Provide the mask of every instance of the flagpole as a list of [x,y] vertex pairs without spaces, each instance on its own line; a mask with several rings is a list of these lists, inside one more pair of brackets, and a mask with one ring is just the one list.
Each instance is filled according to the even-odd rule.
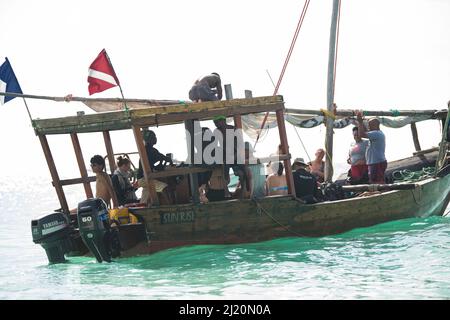
[[[130,102],[152,104],[154,103],[160,105],[172,105],[181,104],[180,100],[168,100],[146,99],[138,99],[104,98],[98,98],[78,97],[72,96],[69,101],[88,102],[92,101],[103,102]],[[37,95],[25,94],[21,94],[9,92],[0,92],[0,96],[7,96],[27,98],[34,99],[49,100],[58,102],[67,101],[66,97],[49,96]]]
[[[119,81],[118,86],[120,90],[121,95],[124,101],[125,109],[125,110],[127,113],[129,109],[128,108],[124,97],[123,90],[122,90],[120,82]],[[111,67],[114,71],[114,73],[117,79],[118,79],[117,75],[110,59],[108,54],[107,53],[105,49],[104,52],[105,50],[105,54]]]
[[31,115],[26,101],[24,97],[23,100],[26,107],[27,112],[29,116],[32,126],[33,124],[33,120]]

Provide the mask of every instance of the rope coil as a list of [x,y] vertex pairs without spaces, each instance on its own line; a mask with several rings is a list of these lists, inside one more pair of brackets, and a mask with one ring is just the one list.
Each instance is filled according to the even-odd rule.
[[326,109],[320,109],[320,111],[325,115],[323,116],[328,117],[334,120],[336,119],[336,115],[332,112],[331,112]]

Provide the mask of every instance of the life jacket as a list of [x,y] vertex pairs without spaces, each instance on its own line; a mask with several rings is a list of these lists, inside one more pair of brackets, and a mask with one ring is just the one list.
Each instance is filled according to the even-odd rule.
[[110,209],[109,212],[109,216],[110,220],[114,220],[118,221],[120,225],[127,224],[133,224],[138,223],[138,220],[136,216],[130,213],[127,207],[123,207],[121,208]]

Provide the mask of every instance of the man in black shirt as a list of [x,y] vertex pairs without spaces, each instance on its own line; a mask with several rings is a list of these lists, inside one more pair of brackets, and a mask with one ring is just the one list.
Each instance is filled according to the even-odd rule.
[[307,171],[306,169],[308,166],[302,158],[296,158],[292,164],[293,176],[294,183],[297,197],[304,201],[308,204],[316,203],[318,202],[317,198],[319,195],[319,191],[317,185],[317,181],[314,175]]
[[[150,165],[152,171],[160,171],[164,170],[166,163],[172,163],[172,159],[160,153],[154,146],[157,142],[157,138],[155,134],[152,130],[143,130],[143,133],[145,142],[145,146],[148,158]],[[139,167],[137,177],[139,179],[143,177],[143,173],[142,164],[139,160]]]

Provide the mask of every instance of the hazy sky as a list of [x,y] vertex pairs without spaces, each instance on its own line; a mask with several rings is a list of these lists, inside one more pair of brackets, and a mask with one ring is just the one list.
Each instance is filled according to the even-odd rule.
[[[102,1],[0,0],[0,61],[9,58],[24,93],[41,95],[62,96],[71,93],[77,96],[87,96],[87,70],[101,49],[106,48],[127,98],[187,99],[188,90],[195,79],[209,72],[220,72],[224,83],[231,83],[235,97],[243,97],[245,89],[253,90],[254,96],[272,95],[273,89],[266,70],[277,80],[305,0],[294,1],[242,0],[215,1],[211,0]],[[450,0],[343,0],[335,98],[338,107],[347,108],[392,109],[445,109],[450,93]],[[280,90],[289,108],[325,108],[328,47],[332,0],[312,0]],[[3,167],[12,161],[17,165],[48,174],[39,143],[32,130],[22,100],[15,99],[0,108],[0,163]],[[80,104],[27,100],[33,117],[44,118],[76,114],[77,110],[92,111]],[[388,159],[409,155],[414,150],[408,127],[401,130],[386,130],[388,137]],[[168,128],[158,128],[159,148],[162,152],[172,152],[176,143],[184,150],[182,132],[176,138]],[[335,162],[345,163],[345,155],[352,138],[350,129],[336,130]],[[325,129],[300,130],[310,155],[323,144]],[[418,125],[423,147],[436,146],[438,130],[436,123]],[[69,137],[54,137],[56,147],[66,151],[54,156],[59,162],[73,157]],[[133,141],[126,140],[118,133],[113,134],[116,151],[135,151]],[[306,157],[291,126],[288,131],[292,155]],[[268,136],[258,151],[274,152],[277,135]],[[82,146],[88,148],[84,155],[87,160],[94,152],[91,137],[81,135]],[[120,97],[119,89],[114,88],[91,97]]]

